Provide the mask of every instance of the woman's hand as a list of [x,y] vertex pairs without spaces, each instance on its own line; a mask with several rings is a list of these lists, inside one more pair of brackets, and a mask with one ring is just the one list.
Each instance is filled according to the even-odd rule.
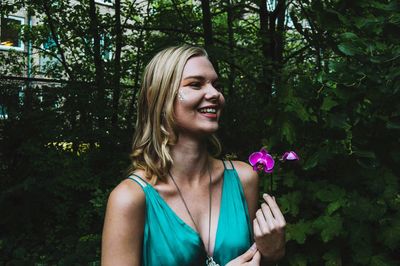
[[260,253],[257,249],[255,242],[246,252],[233,260],[227,263],[226,266],[237,266],[241,265],[256,266],[260,265],[261,258],[261,254]]
[[257,247],[263,258],[267,261],[276,261],[283,257],[285,250],[285,233],[284,229],[286,225],[286,222],[274,198],[267,194],[264,194],[263,197],[265,202],[261,204],[261,208],[257,210],[256,217],[253,221],[253,227],[255,240]]

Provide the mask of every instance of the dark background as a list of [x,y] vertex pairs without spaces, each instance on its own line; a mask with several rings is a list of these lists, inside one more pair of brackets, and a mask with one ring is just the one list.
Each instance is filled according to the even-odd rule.
[[[1,16],[23,8],[38,19],[38,24],[21,27],[21,38],[36,51],[32,55],[14,51],[0,51],[0,181],[0,265],[99,265],[101,234],[106,200],[111,189],[125,177],[136,113],[135,102],[144,66],[156,52],[168,46],[185,43],[206,47],[222,81],[224,94],[227,101],[219,134],[224,146],[223,157],[235,158],[246,161],[249,154],[264,146],[276,157],[288,150],[295,150],[301,158],[300,162],[278,165],[274,175],[274,192],[287,221],[287,253],[280,265],[399,265],[400,223],[399,165],[400,161],[400,42],[400,9],[398,1],[346,0],[320,1],[241,1],[123,1],[115,0],[111,6],[112,12],[101,12],[106,6],[97,4],[92,0],[82,0],[73,5],[65,1],[2,1]],[[269,191],[269,176],[264,176],[261,190]],[[34,56],[49,59],[46,64],[35,64]]]

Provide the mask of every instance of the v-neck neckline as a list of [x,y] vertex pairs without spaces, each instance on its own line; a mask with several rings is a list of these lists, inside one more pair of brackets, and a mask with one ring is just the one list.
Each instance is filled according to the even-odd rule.
[[[151,188],[155,193],[159,199],[161,203],[165,206],[180,223],[191,232],[197,236],[197,237],[203,245],[204,249],[206,247],[203,241],[199,232],[198,232],[188,224],[174,211],[160,194],[151,184],[147,183],[147,186]],[[228,169],[224,168],[222,180],[221,194],[220,201],[220,209],[219,211],[217,224],[216,235],[214,241],[214,246],[212,254],[212,256],[215,256],[216,246],[217,248],[218,233],[220,228],[220,224],[223,199],[225,182],[225,176]]]

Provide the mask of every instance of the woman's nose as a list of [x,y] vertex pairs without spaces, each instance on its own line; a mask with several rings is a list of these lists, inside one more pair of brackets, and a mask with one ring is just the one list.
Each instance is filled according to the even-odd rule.
[[214,99],[218,100],[221,95],[221,94],[212,84],[208,84],[207,89],[206,98],[209,99]]

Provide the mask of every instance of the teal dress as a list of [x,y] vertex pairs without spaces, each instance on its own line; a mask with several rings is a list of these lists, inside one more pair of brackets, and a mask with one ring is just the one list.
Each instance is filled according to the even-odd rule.
[[[148,183],[138,176],[133,175],[128,177],[135,181],[143,188],[146,199],[146,220],[144,229],[142,257],[142,265],[148,266],[159,265],[205,265],[206,258],[206,254],[203,243],[198,233],[177,216],[156,190]],[[224,265],[233,259],[241,255],[248,250],[252,243],[252,235],[247,205],[242,186],[237,173],[232,164],[232,169],[228,169],[224,163],[225,168],[224,170],[220,212],[213,255],[214,261],[220,265]]]

